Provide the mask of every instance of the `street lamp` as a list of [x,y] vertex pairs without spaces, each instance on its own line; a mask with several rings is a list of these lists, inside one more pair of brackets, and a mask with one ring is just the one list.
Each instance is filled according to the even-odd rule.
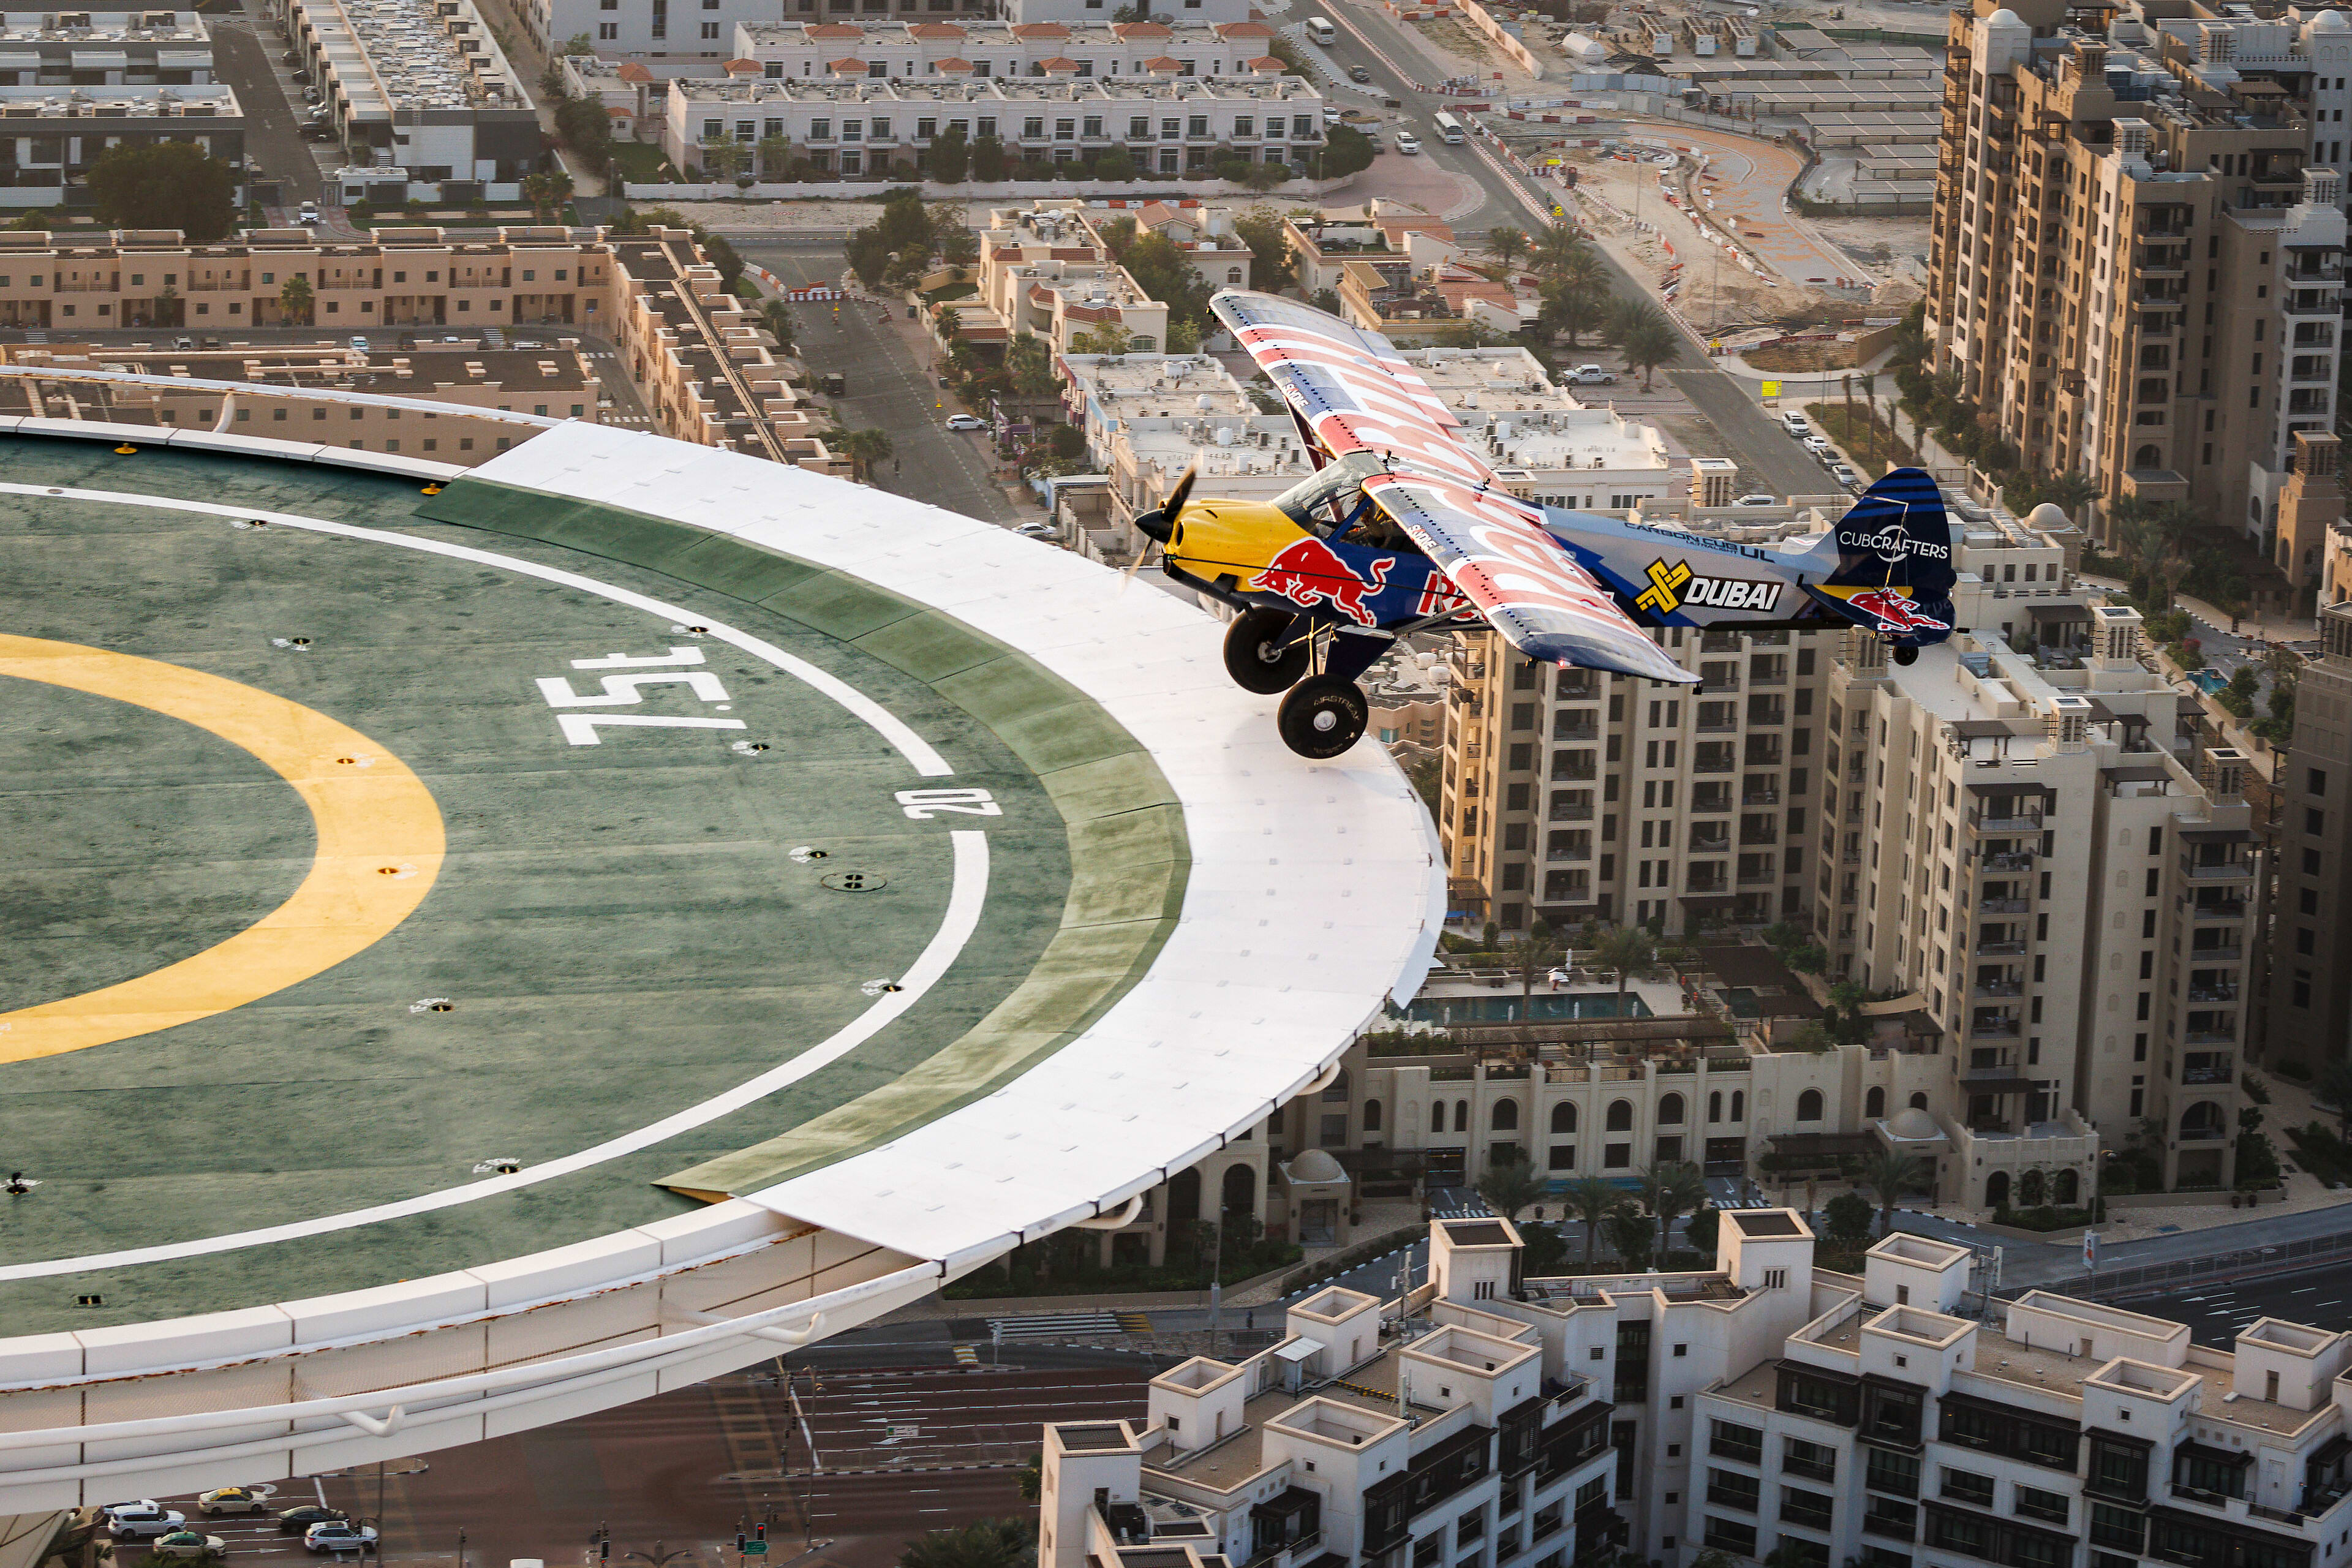
[[652,1554],[633,1551],[621,1554],[623,1562],[634,1560],[646,1563],[651,1568],[665,1568],[673,1562],[694,1557],[697,1553],[693,1548],[684,1548],[665,1552],[663,1542],[657,1541]]

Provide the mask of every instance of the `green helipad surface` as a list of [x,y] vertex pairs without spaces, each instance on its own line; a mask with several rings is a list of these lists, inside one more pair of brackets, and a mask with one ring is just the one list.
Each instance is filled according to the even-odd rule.
[[[1147,963],[1182,890],[1183,839],[1155,769],[1097,713],[1020,656],[838,578],[720,539],[465,482],[424,518],[415,484],[296,466],[10,438],[0,446],[0,485],[108,491],[110,499],[0,492],[0,633],[134,655],[287,699],[357,731],[416,773],[440,812],[447,857],[416,910],[364,949],[308,979],[194,1021],[31,1059],[9,1059],[8,1014],[123,983],[208,951],[276,910],[310,874],[319,835],[301,795],[252,752],[192,722],[128,701],[0,674],[0,1162],[40,1184],[0,1205],[0,1319],[14,1334],[142,1320],[348,1289],[524,1255],[696,1207],[661,1184],[737,1192],[856,1150],[983,1089],[1070,1037]],[[23,1276],[35,1266],[319,1220],[488,1181],[490,1161],[535,1168],[686,1113],[794,1058],[894,998],[870,984],[904,977],[952,919],[953,832],[985,832],[985,898],[935,984],[844,1057],[742,1106],[570,1173],[446,1206],[222,1251]],[[954,771],[926,778],[867,721],[775,662],[700,626],[736,629],[837,680],[907,725]],[[899,791],[984,790],[1000,815],[908,817]],[[346,535],[141,504],[141,495],[358,525]],[[566,716],[739,721],[742,729],[599,726],[594,745],[566,739]],[[579,706],[608,676],[684,674]],[[404,539],[496,553],[494,562],[403,546]],[[578,574],[595,585],[547,581],[517,563]],[[604,590],[650,596],[678,616],[616,601]],[[671,663],[574,668],[617,655]]]

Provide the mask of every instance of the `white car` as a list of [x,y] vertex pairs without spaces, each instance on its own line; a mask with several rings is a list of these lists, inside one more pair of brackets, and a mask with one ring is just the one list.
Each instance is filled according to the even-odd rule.
[[1599,363],[1586,363],[1568,372],[1564,378],[1570,384],[1614,384],[1618,378],[1614,374],[1606,372]]
[[1744,508],[1775,507],[1780,504],[1779,499],[1771,495],[1757,493],[1738,497],[1731,504],[1736,507]]
[[1808,435],[1802,438],[1801,444],[1806,450],[1818,458],[1824,458],[1832,451],[1832,445],[1828,439],[1819,435]]
[[1801,413],[1788,413],[1782,415],[1780,420],[1786,432],[1793,437],[1802,438],[1812,435],[1813,431],[1806,416]]
[[1417,155],[1421,150],[1421,145],[1416,136],[1412,132],[1400,130],[1396,134],[1396,150],[1399,153],[1406,155]]
[[1861,484],[1861,476],[1850,464],[1841,461],[1831,464],[1829,470],[1833,479],[1849,489],[1856,489]]
[[320,210],[314,201],[304,201],[300,205],[298,214],[298,222],[305,225],[315,224],[320,221]]
[[352,351],[363,353],[370,352],[370,342],[365,336],[354,335],[349,339],[349,346]]
[[945,427],[952,431],[982,431],[987,428],[986,421],[975,416],[968,414],[958,414],[948,417]]
[[109,1531],[117,1541],[152,1539],[177,1532],[184,1527],[185,1520],[182,1513],[164,1509],[149,1499],[110,1506],[104,1510]]
[[1058,531],[1054,525],[1040,521],[1033,521],[1020,525],[1013,531],[1022,537],[1044,540],[1054,540],[1058,538]]
[[155,1556],[185,1560],[219,1556],[225,1554],[226,1543],[224,1538],[190,1531],[181,1531],[161,1537],[152,1543],[151,1549]]
[[304,1546],[313,1553],[336,1552],[365,1552],[376,1550],[377,1533],[375,1528],[341,1521],[323,1521],[311,1525],[304,1533]]
[[242,1486],[228,1486],[202,1493],[197,1500],[198,1510],[209,1518],[229,1513],[257,1514],[267,1512],[269,1507],[268,1491]]

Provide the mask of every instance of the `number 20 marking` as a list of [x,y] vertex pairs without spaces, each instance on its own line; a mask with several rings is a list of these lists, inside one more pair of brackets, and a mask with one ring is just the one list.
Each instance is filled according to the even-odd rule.
[[894,798],[902,807],[907,817],[917,820],[929,820],[940,812],[985,816],[1002,816],[1002,808],[983,788],[942,788],[897,792]]

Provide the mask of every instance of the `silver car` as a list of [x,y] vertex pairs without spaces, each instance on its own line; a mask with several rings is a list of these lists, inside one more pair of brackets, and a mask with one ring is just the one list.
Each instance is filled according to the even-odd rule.
[[152,1539],[180,1531],[185,1525],[184,1514],[165,1509],[150,1500],[108,1506],[104,1511],[108,1531],[118,1541]]

